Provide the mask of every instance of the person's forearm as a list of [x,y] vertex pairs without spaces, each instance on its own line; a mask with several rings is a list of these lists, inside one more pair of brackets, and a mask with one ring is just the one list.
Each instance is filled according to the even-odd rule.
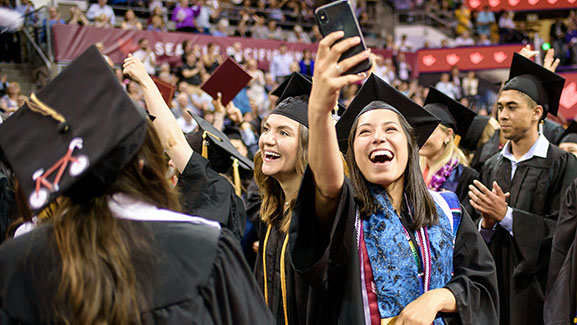
[[316,185],[322,196],[328,198],[333,198],[339,196],[344,180],[344,168],[338,144],[336,132],[331,115],[329,114],[317,113],[318,109],[313,108],[309,110],[309,125],[311,125],[309,132],[309,165],[313,172]]
[[178,170],[182,172],[186,166],[192,152],[192,150],[188,144],[185,137],[180,128],[177,122],[152,79],[148,76],[141,84],[141,86],[147,107],[151,115],[155,116],[154,125],[162,145],[171,159],[173,160]]

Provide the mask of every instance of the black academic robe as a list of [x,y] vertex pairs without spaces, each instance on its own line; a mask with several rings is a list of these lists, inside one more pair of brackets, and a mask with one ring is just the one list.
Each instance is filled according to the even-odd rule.
[[[267,284],[266,288],[268,301],[268,305],[274,316],[277,324],[286,324],[285,319],[285,304],[286,306],[286,316],[288,319],[288,324],[307,324],[306,319],[307,302],[309,291],[309,287],[307,283],[299,274],[295,272],[290,262],[288,246],[283,250],[283,245],[285,242],[287,234],[282,232],[275,226],[271,226],[270,232],[265,246],[265,239],[268,228],[267,224],[261,222],[258,227],[259,237],[259,248],[256,260],[254,273],[258,284],[263,294],[265,290],[264,279],[265,268],[263,262],[263,251],[266,255],[266,270]],[[282,290],[283,285],[286,289],[286,297],[283,297]],[[281,264],[284,265],[284,277],[281,271]]]
[[197,153],[193,153],[183,172],[179,177],[177,187],[180,193],[180,200],[184,213],[189,215],[200,216],[207,219],[216,221],[220,223],[222,227],[229,229],[239,241],[243,235],[246,223],[246,213],[244,205],[241,198],[236,195],[233,187],[228,180],[209,167],[209,161]]
[[485,162],[500,151],[501,149],[500,147],[499,130],[496,130],[492,137],[485,143],[481,147],[477,149],[472,160],[471,161],[470,166],[474,169],[480,172]]
[[[318,222],[315,212],[314,178],[311,171],[307,168],[298,196],[291,223],[289,245],[291,261],[295,269],[307,282],[311,287],[309,293],[306,312],[307,324],[365,324],[361,286],[360,264],[357,243],[357,232],[355,226],[357,207],[355,203],[352,186],[346,178],[342,189],[333,223],[329,231],[325,231]],[[498,317],[498,298],[495,274],[495,265],[482,239],[468,215],[464,213],[457,235],[453,258],[454,276],[446,286],[455,296],[459,313],[443,315],[448,324],[496,324]]]
[[577,291],[577,185],[577,180],[571,184],[567,191],[559,212],[559,217],[553,238],[552,247],[544,309],[544,318],[545,324],[574,324],[573,319],[576,317]]
[[[148,289],[146,296],[149,300],[142,310],[141,320],[144,324],[272,324],[273,321],[235,239],[228,230],[205,225],[186,222],[167,222],[123,221],[133,223],[140,233],[152,236],[148,242],[155,261],[134,259],[134,267],[137,272],[137,280]],[[0,324],[45,323],[54,319],[50,309],[60,278],[61,264],[57,247],[53,238],[52,224],[48,223],[25,235],[5,242],[0,248]]]
[[482,183],[491,189],[493,181],[497,182],[505,193],[510,192],[508,204],[513,210],[513,236],[498,224],[491,241],[488,245],[497,265],[501,310],[501,324],[543,324],[543,307],[551,245],[561,203],[567,188],[577,176],[577,160],[574,155],[565,152],[553,145],[549,145],[547,158],[534,157],[518,164],[515,174],[511,181],[511,161],[499,154],[495,155],[485,163],[480,176]]
[[469,192],[469,185],[473,183],[473,180],[477,179],[479,175],[477,171],[471,168],[461,164],[460,163],[454,172],[457,174],[451,176],[441,185],[441,189],[444,189],[455,193],[458,197],[463,207],[471,217],[474,215],[474,210],[469,202],[468,190]]

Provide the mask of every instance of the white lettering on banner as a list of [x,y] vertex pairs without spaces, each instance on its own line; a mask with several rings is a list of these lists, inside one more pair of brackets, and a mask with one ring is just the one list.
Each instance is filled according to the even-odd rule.
[[174,43],[168,42],[170,43],[166,43],[166,55],[169,56],[174,56],[174,52],[173,51],[174,47]]
[[154,51],[156,56],[163,56],[164,54],[164,47],[162,42],[156,42],[154,45],[154,47],[155,51]]

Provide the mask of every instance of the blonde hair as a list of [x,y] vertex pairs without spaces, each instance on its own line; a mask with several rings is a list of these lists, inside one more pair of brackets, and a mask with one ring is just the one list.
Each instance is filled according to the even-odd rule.
[[[450,140],[445,146],[443,152],[437,161],[428,166],[428,170],[427,177],[425,180],[426,184],[431,180],[432,176],[436,174],[441,168],[447,164],[450,160],[455,159],[462,165],[469,166],[468,160],[466,156],[463,152],[458,146],[454,134],[451,142]],[[427,159],[421,155],[420,162],[421,170],[425,170],[427,166]],[[444,133],[448,132],[449,128],[445,126],[440,124],[439,127]]]

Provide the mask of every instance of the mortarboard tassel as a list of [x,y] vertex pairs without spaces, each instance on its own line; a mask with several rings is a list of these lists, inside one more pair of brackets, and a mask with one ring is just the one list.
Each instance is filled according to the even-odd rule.
[[461,139],[461,136],[459,135],[455,135],[454,142],[455,147],[458,147],[460,143]]
[[237,196],[241,197],[242,192],[241,191],[241,183],[239,171],[239,163],[238,159],[234,158],[233,161],[232,168],[233,166],[233,178],[234,182],[235,192]]
[[206,130],[202,135],[202,156],[206,159],[208,159],[208,141],[206,138],[208,132]]
[[38,99],[34,93],[32,93],[29,101],[27,98],[26,103],[30,110],[37,113],[50,117],[59,122],[58,129],[59,133],[63,133],[68,132],[69,126],[64,117],[53,109]]

